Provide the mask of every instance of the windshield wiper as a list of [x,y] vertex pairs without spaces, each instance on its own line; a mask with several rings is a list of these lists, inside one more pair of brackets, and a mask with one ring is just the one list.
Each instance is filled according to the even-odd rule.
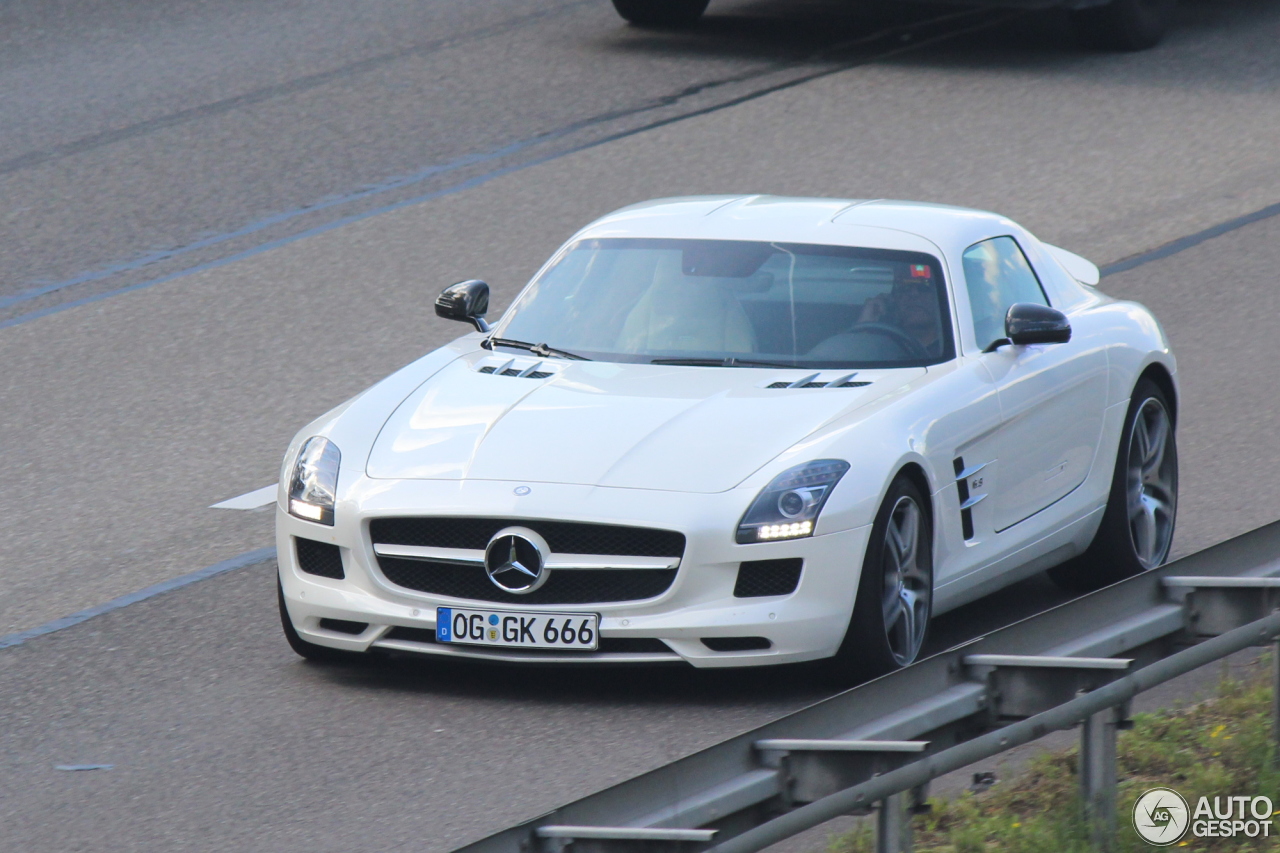
[[481,347],[492,350],[495,345],[524,349],[534,354],[545,358],[555,356],[575,360],[592,360],[590,358],[567,351],[551,347],[544,343],[533,344],[512,339],[489,337],[481,342]]
[[691,358],[658,358],[649,360],[651,364],[694,366],[733,367],[774,367],[794,369],[799,369],[801,365],[783,362],[739,359],[734,356],[721,359]]

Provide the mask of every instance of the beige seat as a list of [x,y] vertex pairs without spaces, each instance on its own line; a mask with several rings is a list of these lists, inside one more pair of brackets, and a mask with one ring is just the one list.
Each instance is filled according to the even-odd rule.
[[672,253],[660,261],[654,273],[654,282],[628,314],[620,335],[619,348],[624,352],[676,351],[750,353],[755,351],[755,335],[750,321],[733,293],[715,278],[685,276],[680,269],[680,254]]

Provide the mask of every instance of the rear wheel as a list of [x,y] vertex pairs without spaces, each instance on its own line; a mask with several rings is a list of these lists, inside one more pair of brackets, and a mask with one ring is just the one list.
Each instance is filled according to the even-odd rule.
[[618,14],[632,24],[644,27],[677,27],[691,25],[699,19],[707,7],[709,0],[611,0]]
[[1141,379],[1133,391],[1117,456],[1108,503],[1094,541],[1083,555],[1049,571],[1050,578],[1063,588],[1078,591],[1097,589],[1165,563],[1170,550],[1176,521],[1178,464],[1175,429],[1169,403],[1163,391],[1149,379]]
[[909,477],[899,476],[892,485],[875,519],[863,564],[855,605],[845,637],[833,661],[836,672],[841,678],[870,678],[908,665],[916,660],[924,644],[932,611],[933,577],[933,532],[925,498]]
[[277,594],[279,614],[283,631],[286,639],[291,648],[299,655],[308,660],[316,662],[326,662],[349,661],[357,658],[356,654],[311,643],[301,638],[294,627],[287,610],[281,584],[277,577]]
[[1177,0],[1112,0],[1104,5],[1077,10],[1071,13],[1072,21],[1081,42],[1090,47],[1106,50],[1137,51],[1153,47],[1161,41],[1172,20]]

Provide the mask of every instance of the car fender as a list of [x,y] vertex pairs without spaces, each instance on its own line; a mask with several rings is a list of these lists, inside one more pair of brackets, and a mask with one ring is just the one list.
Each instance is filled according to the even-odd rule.
[[314,436],[322,436],[333,442],[340,452],[338,496],[340,502],[345,488],[363,476],[369,453],[389,414],[410,394],[442,369],[474,348],[476,334],[462,337],[419,358],[318,417],[299,430],[290,441],[285,453],[280,474],[278,495],[281,507],[287,505],[287,491],[296,457],[305,441]]
[[782,471],[814,459],[833,458],[846,460],[851,467],[833,489],[818,519],[815,536],[871,525],[892,481],[906,466],[914,464],[924,472],[930,500],[946,484],[940,484],[927,459],[917,448],[924,447],[920,427],[928,421],[916,410],[926,402],[910,395],[914,382],[899,391],[828,424],[771,461],[743,484],[753,497]]

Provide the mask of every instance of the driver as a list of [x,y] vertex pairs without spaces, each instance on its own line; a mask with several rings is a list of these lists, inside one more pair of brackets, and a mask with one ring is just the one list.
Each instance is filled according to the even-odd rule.
[[913,264],[897,271],[891,293],[870,298],[862,308],[858,324],[878,323],[893,325],[918,342],[928,355],[940,355],[942,347],[939,318],[939,302],[930,266]]

